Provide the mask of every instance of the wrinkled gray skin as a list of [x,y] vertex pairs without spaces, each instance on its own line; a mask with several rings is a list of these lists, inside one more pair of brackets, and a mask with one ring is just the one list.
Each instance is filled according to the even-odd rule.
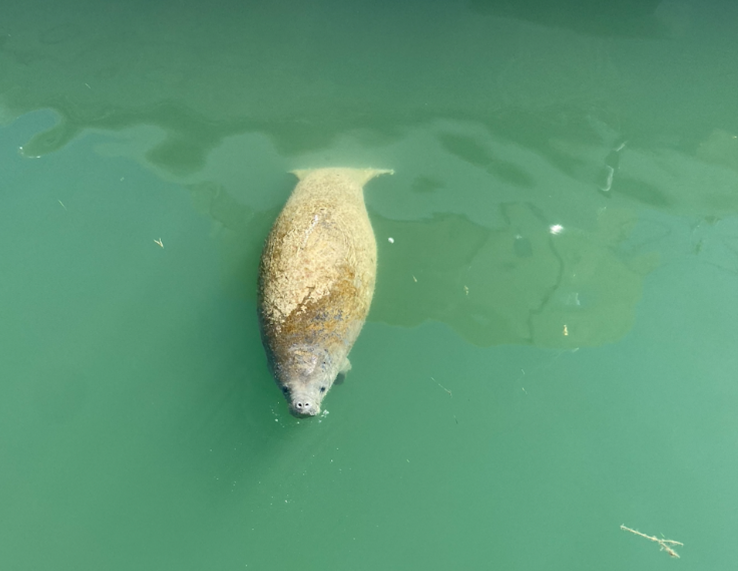
[[[338,355],[333,355],[327,350],[314,345],[297,344],[291,347],[286,359],[280,360],[274,358],[271,351],[267,351],[268,364],[274,378],[289,404],[291,414],[298,417],[314,416],[320,412],[322,401],[334,383],[343,381],[344,376],[351,368],[350,362],[346,356],[349,348],[334,350]],[[338,367],[335,362],[341,362],[342,366]]]

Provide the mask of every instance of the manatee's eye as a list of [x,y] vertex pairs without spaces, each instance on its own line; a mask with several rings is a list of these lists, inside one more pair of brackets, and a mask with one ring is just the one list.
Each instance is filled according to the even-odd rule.
[[287,395],[289,394],[289,388],[286,386],[282,386],[281,389],[284,394]]
[[320,392],[323,393],[326,391],[326,387],[325,386],[321,386],[323,387],[320,387]]

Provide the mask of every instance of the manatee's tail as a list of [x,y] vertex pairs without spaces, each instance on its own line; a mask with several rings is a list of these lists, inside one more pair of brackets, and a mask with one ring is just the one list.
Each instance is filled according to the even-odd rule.
[[370,180],[378,176],[385,174],[394,175],[394,169],[377,169],[367,168],[365,169],[351,169],[353,175],[359,183],[363,186]]
[[362,169],[344,168],[337,168],[333,169],[301,169],[290,171],[297,176],[299,180],[302,180],[315,171],[324,170],[334,170],[341,171],[349,175],[358,183],[363,187],[367,182],[375,177],[385,174],[394,174],[394,170],[390,169],[378,169],[366,168]]

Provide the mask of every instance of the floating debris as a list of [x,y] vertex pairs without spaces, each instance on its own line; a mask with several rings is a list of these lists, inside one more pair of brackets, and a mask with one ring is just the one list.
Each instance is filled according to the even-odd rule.
[[639,536],[643,537],[660,545],[660,550],[664,551],[671,557],[676,558],[680,558],[677,552],[671,547],[675,545],[683,546],[684,544],[678,541],[667,539],[660,539],[654,536],[647,535],[621,524],[620,529],[627,531]]

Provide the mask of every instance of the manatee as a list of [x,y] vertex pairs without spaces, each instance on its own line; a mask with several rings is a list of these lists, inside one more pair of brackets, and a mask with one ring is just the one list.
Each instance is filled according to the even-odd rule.
[[394,173],[389,170],[337,168],[292,171],[299,178],[298,183],[270,231],[262,253],[258,282],[258,313],[262,340],[272,375],[288,400],[291,413],[301,417],[318,415],[325,396],[338,377],[344,375],[350,368],[348,355],[359,334],[368,313],[375,286],[377,259],[376,241],[364,202],[363,185],[376,176]]

